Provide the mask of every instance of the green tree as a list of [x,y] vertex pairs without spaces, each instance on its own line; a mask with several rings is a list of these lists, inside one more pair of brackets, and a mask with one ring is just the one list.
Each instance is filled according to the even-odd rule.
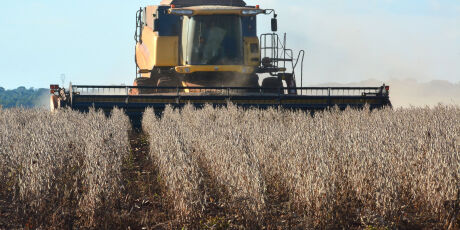
[[48,90],[43,88],[39,89],[30,88],[28,89],[22,86],[15,89],[7,90],[0,86],[0,104],[3,108],[20,107],[27,107],[25,108],[38,107],[43,106],[45,101],[47,100]]

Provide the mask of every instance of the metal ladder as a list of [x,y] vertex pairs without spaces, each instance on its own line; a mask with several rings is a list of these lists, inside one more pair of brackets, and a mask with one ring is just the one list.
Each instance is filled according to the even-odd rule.
[[[272,67],[275,69],[281,68],[286,70],[282,72],[286,73],[288,67],[292,70],[292,74],[295,80],[295,72],[296,68],[300,63],[301,87],[303,86],[303,65],[305,54],[305,50],[300,50],[296,57],[294,55],[294,51],[291,49],[287,49],[286,42],[287,38],[285,32],[282,40],[277,33],[272,33],[260,34],[260,47],[262,59],[262,64],[268,66]],[[265,63],[263,62],[265,58]]]

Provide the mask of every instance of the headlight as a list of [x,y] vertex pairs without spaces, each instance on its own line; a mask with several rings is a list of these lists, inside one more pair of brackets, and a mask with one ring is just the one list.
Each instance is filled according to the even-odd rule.
[[242,15],[255,15],[259,14],[264,13],[264,10],[260,9],[249,9],[245,10],[242,10]]
[[184,15],[189,16],[193,15],[193,10],[183,9],[169,9],[169,13],[171,14],[178,15]]

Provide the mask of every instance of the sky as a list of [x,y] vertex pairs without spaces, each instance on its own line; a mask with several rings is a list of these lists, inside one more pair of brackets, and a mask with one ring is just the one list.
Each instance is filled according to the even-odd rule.
[[[288,34],[288,46],[296,50],[304,49],[306,53],[304,68],[304,86],[332,82],[341,83],[358,82],[372,79],[383,82],[393,79],[414,79],[420,82],[443,80],[460,84],[460,0],[263,0],[247,0],[248,5],[260,4],[262,8],[275,8],[279,16],[279,32]],[[91,0],[15,0],[2,2],[0,10],[0,86],[11,89],[20,86],[40,88],[55,83],[61,84],[61,75],[65,73],[65,85],[70,81],[75,84],[132,84],[135,75],[134,46],[135,13],[141,6],[158,4],[161,0],[99,0],[95,1]],[[269,32],[270,16],[259,16],[259,33]]]

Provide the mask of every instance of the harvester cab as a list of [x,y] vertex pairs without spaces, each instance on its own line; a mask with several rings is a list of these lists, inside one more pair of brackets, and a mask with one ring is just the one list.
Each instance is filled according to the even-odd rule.
[[[304,110],[322,110],[336,106],[343,110],[348,107],[361,108],[367,104],[371,109],[391,106],[389,98],[389,86],[369,87],[303,87],[303,64],[304,50],[297,53],[286,47],[286,34],[280,36],[276,33],[278,29],[277,14],[272,9],[262,9],[258,6],[247,6],[243,0],[164,0],[158,5],[141,8],[136,14],[135,51],[136,75],[133,86],[116,86],[70,85],[68,89],[55,85],[50,86],[52,110],[67,107],[81,111],[87,111],[91,108],[101,109],[108,113],[115,107],[122,108],[134,120],[140,120],[145,109],[150,107],[160,112],[168,105],[179,108],[187,104],[199,107],[209,104],[216,106],[226,106],[229,102],[244,108],[256,108],[263,109],[271,107]],[[257,29],[257,17],[261,15],[270,15],[272,32],[259,35]],[[297,80],[296,72],[301,74]],[[300,80],[300,86],[295,83]]]

